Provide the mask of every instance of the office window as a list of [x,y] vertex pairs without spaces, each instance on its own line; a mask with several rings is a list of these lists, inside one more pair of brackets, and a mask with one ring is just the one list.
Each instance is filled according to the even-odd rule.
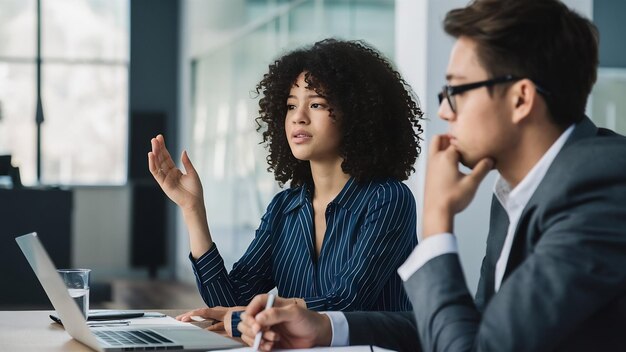
[[129,39],[129,0],[40,0],[41,12],[38,16],[38,0],[3,0],[0,4],[0,61],[0,94],[0,154],[13,154],[13,163],[20,167],[23,183],[30,185],[37,184],[37,125],[35,121],[37,102],[37,55],[38,23],[41,23],[41,84],[40,89],[44,120],[41,126],[41,184],[120,184],[126,181],[126,171]]
[[608,128],[622,134],[626,134],[626,120],[623,118],[626,114],[626,102],[624,98],[626,95],[626,68],[600,68],[598,71],[598,78],[591,95],[591,110],[590,115],[594,122],[599,126]]

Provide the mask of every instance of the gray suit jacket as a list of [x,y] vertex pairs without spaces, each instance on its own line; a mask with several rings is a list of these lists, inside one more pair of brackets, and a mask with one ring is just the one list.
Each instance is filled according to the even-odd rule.
[[[427,351],[626,351],[626,138],[604,129],[599,129],[588,119],[584,119],[576,128],[554,161],[524,210],[518,223],[511,252],[500,290],[494,294],[495,266],[507,233],[508,217],[497,200],[493,198],[486,255],[483,260],[476,299],[472,300],[464,280],[458,254],[446,254],[429,261],[404,284],[412,303],[422,348]],[[357,314],[346,314],[349,323],[351,344],[366,344],[370,335],[376,335],[376,328]],[[398,314],[382,313],[385,317],[386,329],[408,330],[416,323]],[[416,349],[415,342],[392,338],[378,343],[385,347],[401,350]]]

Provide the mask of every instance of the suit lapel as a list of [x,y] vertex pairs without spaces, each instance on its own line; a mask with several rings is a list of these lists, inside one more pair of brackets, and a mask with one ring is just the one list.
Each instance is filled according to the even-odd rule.
[[507,262],[507,266],[503,278],[503,282],[511,272],[526,258],[528,250],[527,246],[529,242],[535,243],[531,236],[540,236],[540,233],[534,233],[529,226],[530,220],[537,207],[548,199],[553,197],[552,192],[554,184],[560,182],[560,177],[558,174],[563,156],[563,151],[580,140],[595,136],[599,130],[594,123],[586,116],[576,127],[566,142],[553,161],[541,182],[531,197],[523,210],[517,225],[510,254]]
[[503,246],[506,236],[509,223],[508,217],[503,207],[494,195],[492,199],[490,217],[489,233],[487,238],[486,253],[481,271],[481,276],[476,296],[476,303],[481,311],[484,306],[491,298],[495,292],[494,284],[495,274],[495,267]]

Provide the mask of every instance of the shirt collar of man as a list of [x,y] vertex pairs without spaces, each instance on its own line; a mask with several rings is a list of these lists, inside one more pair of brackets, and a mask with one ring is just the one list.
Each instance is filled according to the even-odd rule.
[[546,152],[530,171],[514,189],[499,175],[494,186],[494,193],[501,204],[506,211],[510,219],[513,217],[512,215],[520,212],[526,205],[546,174],[550,166],[564,145],[574,129],[575,125],[570,125]]

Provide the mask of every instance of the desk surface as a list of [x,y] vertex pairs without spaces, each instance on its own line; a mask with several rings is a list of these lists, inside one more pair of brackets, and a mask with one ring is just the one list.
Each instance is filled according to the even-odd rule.
[[[33,351],[39,351],[43,352],[52,351],[93,351],[88,347],[75,340],[58,324],[52,322],[48,316],[54,311],[0,311],[0,352]],[[173,317],[186,311],[184,310],[157,310]],[[198,323],[194,325],[206,326],[206,323]]]

